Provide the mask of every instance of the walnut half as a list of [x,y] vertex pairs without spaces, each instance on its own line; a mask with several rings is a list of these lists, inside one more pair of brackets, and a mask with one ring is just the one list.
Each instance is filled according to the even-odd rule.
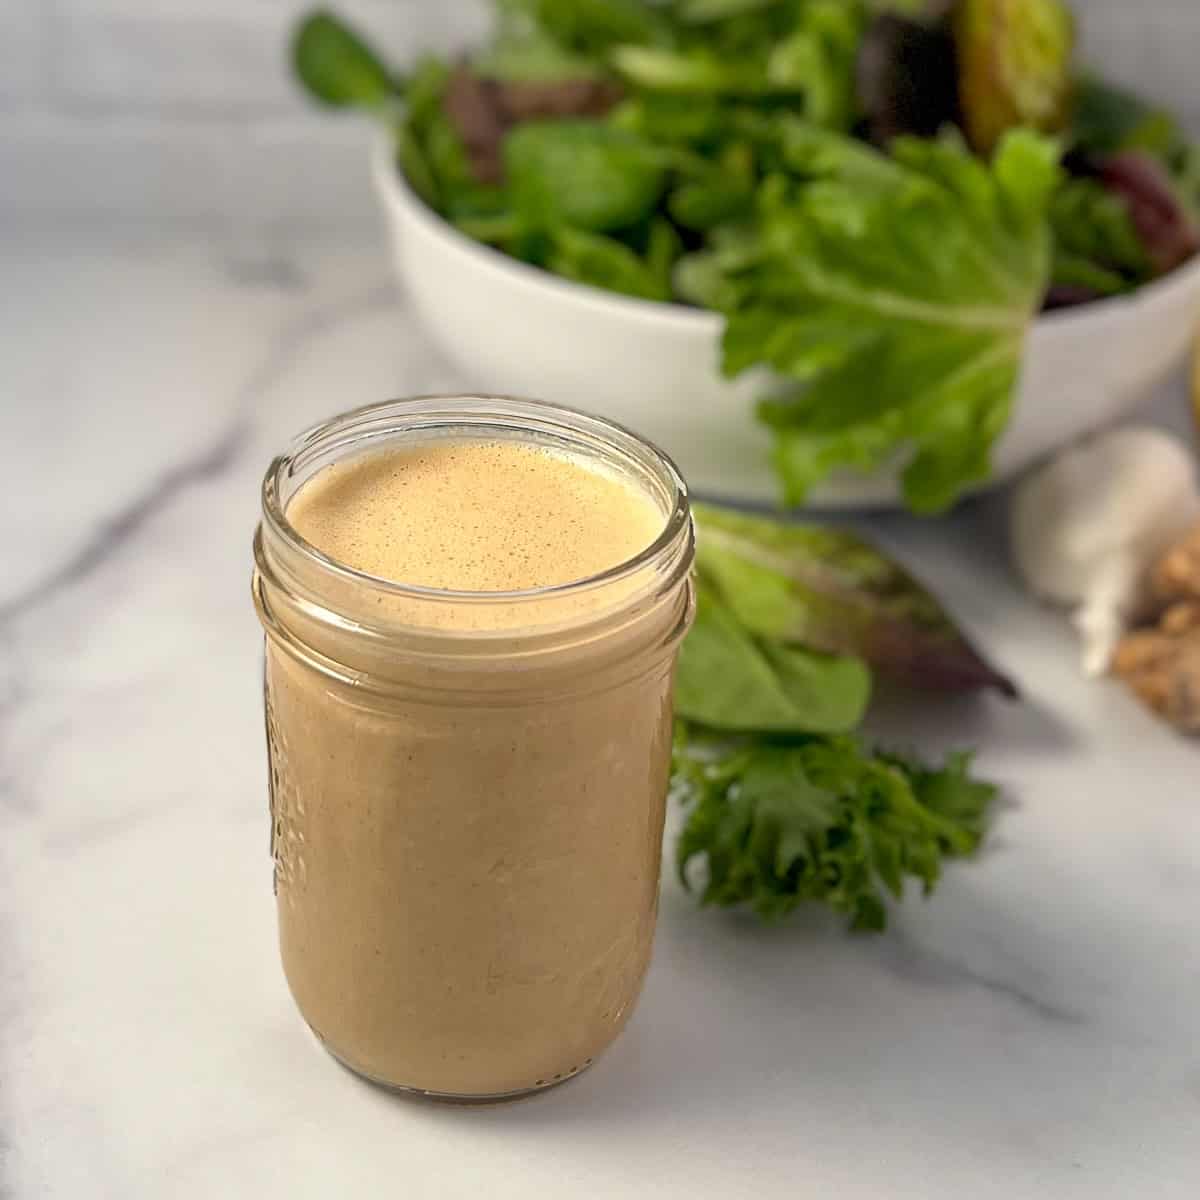
[[1200,525],[1191,529],[1186,536],[1166,551],[1152,569],[1150,579],[1152,596],[1159,605],[1185,600],[1200,601]]
[[1114,673],[1125,681],[1146,705],[1184,733],[1200,736],[1200,525],[1162,555],[1152,569],[1150,579],[1154,609],[1150,625],[1127,634],[1118,645],[1112,664]]

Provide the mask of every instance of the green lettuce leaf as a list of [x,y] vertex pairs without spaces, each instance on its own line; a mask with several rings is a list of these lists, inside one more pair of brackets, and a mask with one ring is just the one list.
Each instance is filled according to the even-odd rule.
[[870,673],[857,658],[836,656],[752,635],[713,586],[701,575],[697,580],[696,619],[682,647],[676,678],[675,701],[677,715],[710,727],[740,731],[803,732],[844,732],[855,728],[863,716],[871,691]]
[[848,733],[858,725],[868,699],[871,678],[863,659],[909,684],[959,689],[1008,685],[968,645],[934,599],[898,567],[851,534],[697,505],[697,614],[682,647],[677,678],[673,794],[689,808],[676,851],[680,878],[689,887],[696,858],[707,864],[702,902],[726,906],[747,904],[764,919],[780,918],[805,901],[822,903],[847,916],[855,929],[883,929],[887,919],[887,896],[900,899],[909,878],[932,890],[946,857],[973,853],[983,837],[994,787],[971,777],[969,757],[954,754],[938,769],[899,754],[871,752]]
[[603,66],[590,58],[570,51],[538,30],[518,37],[501,37],[472,58],[472,68],[482,76],[504,82],[530,82],[549,83],[594,78],[603,75]]
[[725,370],[732,375],[751,365],[767,364],[799,385],[764,406],[760,415],[777,430],[776,459],[788,502],[799,503],[835,467],[876,469],[902,456],[904,498],[919,513],[941,512],[990,472],[990,449],[1007,424],[1026,332],[1044,294],[1052,259],[1047,210],[1060,178],[1057,144],[1028,131],[1005,136],[990,165],[973,157],[959,139],[896,139],[892,160],[857,142],[790,120],[784,125],[783,148],[792,170],[811,176],[805,183],[776,177],[760,189],[758,222],[750,238],[724,254],[726,273],[737,288],[725,335]]
[[750,636],[861,659],[884,676],[910,688],[935,691],[969,691],[990,688],[1012,697],[1016,688],[978,653],[932,594],[900,566],[853,533],[846,530],[772,519],[697,503],[694,509],[697,527],[697,567],[702,578],[714,589]]
[[503,23],[509,30],[524,18],[539,32],[576,53],[598,56],[617,44],[652,44],[671,40],[671,27],[665,15],[658,6],[638,0],[501,0],[500,6]]
[[800,4],[723,1],[688,5],[676,14],[684,25],[699,31],[672,44],[642,42],[614,47],[609,57],[613,67],[630,85],[654,93],[753,98],[795,97],[807,121],[848,132],[856,115],[855,75],[858,52],[866,20],[866,9],[852,0],[808,0]]
[[686,888],[692,886],[691,864],[700,858],[706,866],[702,903],[728,907],[748,904],[764,920],[780,919],[805,902],[823,903],[849,918],[853,929],[876,931],[887,925],[887,897],[902,898],[907,878],[915,880],[927,895],[938,884],[944,858],[972,854],[981,841],[995,788],[970,776],[967,756],[953,755],[941,769],[929,768],[899,757],[870,755],[854,737],[836,737],[782,740],[705,737],[682,725],[677,731],[673,762],[673,795],[688,807],[688,817],[676,846],[677,871]]
[[647,46],[630,45],[618,47],[611,56],[612,65],[628,83],[651,91],[748,95],[771,92],[763,64],[741,62],[723,57],[714,50],[703,46],[679,50]]
[[1185,138],[1177,122],[1168,112],[1149,103],[1134,93],[1086,73],[1076,84],[1071,135],[1075,147],[1088,154],[1102,156],[1130,149],[1142,149],[1155,152],[1165,159]]
[[674,7],[676,17],[685,24],[702,25],[764,10],[780,3],[780,0],[676,0]]

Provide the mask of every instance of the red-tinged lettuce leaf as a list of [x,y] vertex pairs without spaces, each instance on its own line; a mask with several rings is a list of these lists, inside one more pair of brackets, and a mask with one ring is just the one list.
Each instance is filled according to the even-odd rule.
[[705,505],[696,505],[698,571],[744,628],[758,638],[861,659],[884,677],[919,690],[961,692],[992,689],[1014,698],[1017,688],[973,647],[935,598],[904,569],[857,536],[846,531],[754,516]]
[[1099,174],[1104,187],[1124,200],[1134,227],[1156,272],[1162,274],[1169,272],[1193,256],[1200,248],[1200,227],[1186,207],[1165,166],[1149,152],[1129,150],[1112,155],[1103,162]]
[[494,78],[476,66],[459,65],[449,77],[443,102],[444,111],[467,149],[473,174],[477,182],[495,184],[504,179],[504,139],[509,130],[522,122],[605,116],[621,98],[621,87],[613,81],[600,77],[580,76],[547,80]]

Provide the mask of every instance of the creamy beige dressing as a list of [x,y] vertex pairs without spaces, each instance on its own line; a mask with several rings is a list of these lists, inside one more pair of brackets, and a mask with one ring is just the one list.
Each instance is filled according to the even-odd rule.
[[[453,695],[416,690],[381,696],[329,678],[269,640],[267,672],[277,887],[282,955],[289,983],[305,1018],[336,1055],[367,1076],[398,1086],[461,1096],[500,1096],[556,1082],[588,1064],[619,1032],[638,993],[653,942],[670,740],[672,670],[682,591],[656,614],[593,639],[577,671],[492,661],[455,668]],[[543,587],[583,579],[624,562],[654,542],[667,517],[653,497],[635,482],[529,443],[462,440],[374,452],[327,467],[304,485],[287,507],[287,519],[306,540],[337,561],[383,579],[429,587],[485,592]],[[478,629],[479,613],[451,605],[437,611],[436,625]],[[507,681],[504,698],[495,696],[497,672]]]
[[370,454],[332,464],[306,483],[288,505],[287,518],[303,537],[335,560],[372,575],[398,583],[473,592],[525,590],[579,581],[626,561],[652,543],[665,524],[665,515],[649,495],[615,475],[591,468],[570,457],[530,443],[450,441]]

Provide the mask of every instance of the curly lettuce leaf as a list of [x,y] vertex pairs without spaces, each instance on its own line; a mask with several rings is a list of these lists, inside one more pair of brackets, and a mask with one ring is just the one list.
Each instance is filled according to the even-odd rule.
[[908,878],[917,881],[926,895],[936,887],[945,858],[972,854],[982,840],[995,787],[970,777],[968,756],[954,755],[940,768],[930,768],[900,757],[870,754],[855,738],[841,737],[784,740],[703,738],[683,725],[678,729],[673,762],[673,794],[690,809],[676,848],[677,871],[685,887],[692,887],[692,862],[702,859],[707,870],[700,902],[727,907],[747,905],[764,920],[780,919],[804,903],[822,903],[849,918],[852,929],[878,931],[887,926],[887,898],[901,899]]
[[904,455],[903,492],[910,507],[923,514],[943,511],[973,484],[989,477],[991,448],[1007,424],[1027,330],[1042,301],[1052,262],[1048,207],[1061,178],[1057,143],[1026,130],[1005,135],[989,165],[974,157],[959,139],[896,139],[890,160],[863,144],[787,118],[782,125],[782,153],[801,181],[775,177],[761,187],[756,223],[716,256],[731,284],[723,360],[727,374],[765,363],[795,386],[763,407],[761,415],[777,432],[775,460],[789,503],[801,503],[814,485],[840,466],[873,471]]

